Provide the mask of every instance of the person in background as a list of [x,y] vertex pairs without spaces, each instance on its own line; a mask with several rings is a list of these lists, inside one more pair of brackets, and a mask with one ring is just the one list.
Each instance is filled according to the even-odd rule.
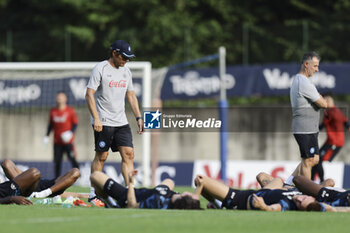
[[54,159],[53,159],[55,171],[55,178],[59,178],[61,171],[61,166],[64,152],[66,153],[69,160],[74,168],[79,168],[79,165],[76,159],[76,151],[74,145],[74,134],[76,130],[78,123],[78,118],[73,108],[67,105],[67,95],[61,91],[56,94],[56,107],[52,108],[49,115],[49,121],[46,135],[43,140],[44,144],[47,144],[49,140],[49,135],[52,130],[54,131]]
[[338,153],[345,143],[345,134],[344,130],[345,128],[350,131],[350,125],[347,118],[340,109],[335,106],[334,101],[330,93],[328,93],[323,96],[327,102],[328,107],[326,111],[325,109],[323,120],[319,127],[321,129],[325,128],[327,133],[327,138],[320,150],[320,159],[319,163],[312,168],[312,179],[315,180],[317,173],[322,183],[324,180],[324,176],[323,161],[332,161]]

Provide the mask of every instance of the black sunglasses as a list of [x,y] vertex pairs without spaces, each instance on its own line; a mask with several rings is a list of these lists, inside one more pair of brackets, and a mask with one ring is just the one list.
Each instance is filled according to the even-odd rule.
[[124,61],[129,60],[130,60],[130,58],[122,54],[121,53],[122,58]]
[[130,60],[130,58],[115,50],[117,54],[118,55],[116,56],[121,55],[122,59],[122,60],[127,61],[125,60]]

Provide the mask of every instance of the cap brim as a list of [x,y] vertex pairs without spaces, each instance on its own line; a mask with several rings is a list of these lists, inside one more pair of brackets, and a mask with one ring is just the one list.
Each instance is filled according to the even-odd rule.
[[129,54],[122,52],[123,55],[129,58],[133,58],[136,56],[133,54]]

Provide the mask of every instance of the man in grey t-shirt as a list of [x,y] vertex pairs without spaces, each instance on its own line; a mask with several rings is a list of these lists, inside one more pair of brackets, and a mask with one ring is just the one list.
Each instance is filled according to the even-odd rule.
[[311,170],[313,166],[317,164],[319,160],[318,133],[319,120],[320,116],[319,111],[320,108],[326,108],[327,104],[323,97],[319,94],[316,88],[309,78],[317,72],[318,72],[320,57],[316,52],[309,52],[303,55],[301,69],[299,73],[294,77],[290,91],[290,98],[293,112],[292,131],[299,146],[302,160],[290,178],[287,179],[286,183],[291,184],[292,182],[293,176],[302,175],[310,179],[311,177]]
[[[128,176],[129,172],[134,170],[133,162],[134,154],[131,131],[125,113],[125,97],[126,97],[137,121],[139,134],[143,133],[143,123],[137,99],[133,88],[131,71],[124,65],[135,55],[131,53],[129,44],[122,40],[117,40],[111,45],[110,58],[97,64],[92,71],[89,82],[87,86],[86,99],[92,118],[92,123],[94,131],[95,143],[95,157],[92,163],[91,170],[91,174],[95,171],[102,171],[103,165],[108,156],[109,147],[114,152],[119,151],[122,158],[121,170],[126,185],[128,185]],[[94,199],[94,190],[92,187],[89,199]]]

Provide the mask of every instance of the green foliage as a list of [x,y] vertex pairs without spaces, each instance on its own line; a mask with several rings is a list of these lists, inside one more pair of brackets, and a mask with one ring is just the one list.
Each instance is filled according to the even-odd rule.
[[[0,0],[0,28],[2,32],[0,39],[0,61],[61,61],[65,59],[65,46],[69,37],[71,41],[71,56],[73,61],[96,61],[106,58],[108,47],[115,39],[123,39],[129,41],[139,60],[151,60],[154,67],[166,66],[216,53],[219,46],[224,45],[227,49],[227,64],[241,64],[244,50],[249,63],[296,62],[305,50],[318,50],[324,61],[349,61],[350,51],[348,36],[350,29],[349,0],[304,1],[298,0],[287,1],[267,0],[246,1],[214,0],[111,0],[54,0],[50,1],[30,0]],[[243,42],[243,27],[245,23],[248,37]],[[244,49],[243,44],[249,45]],[[336,37],[337,43],[333,43]]]

